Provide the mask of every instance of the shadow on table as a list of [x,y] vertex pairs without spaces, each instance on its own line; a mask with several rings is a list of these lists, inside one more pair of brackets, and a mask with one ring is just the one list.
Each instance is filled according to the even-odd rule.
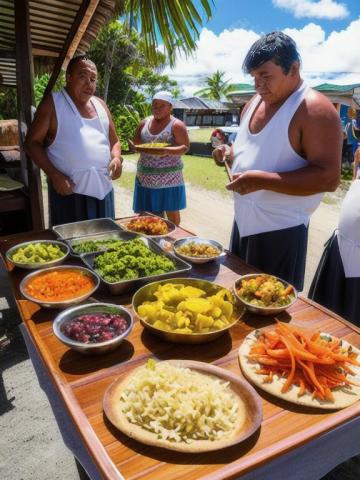
[[73,350],[66,351],[59,362],[59,367],[63,372],[78,375],[91,373],[123,363],[129,360],[134,354],[134,348],[131,342],[124,339],[120,346],[115,350],[106,354],[100,355],[85,355]]
[[211,362],[226,355],[231,351],[232,345],[232,341],[229,332],[224,333],[223,335],[210,342],[202,344],[181,344],[171,343],[166,340],[162,340],[159,336],[153,334],[144,329],[141,335],[141,340],[145,347],[155,355],[159,359],[164,360],[173,359],[196,360],[207,362]]

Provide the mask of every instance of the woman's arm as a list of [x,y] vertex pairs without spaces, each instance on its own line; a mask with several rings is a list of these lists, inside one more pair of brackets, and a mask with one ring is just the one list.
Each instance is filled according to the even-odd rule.
[[185,125],[182,121],[176,120],[173,125],[173,129],[172,132],[174,136],[175,144],[174,146],[165,148],[164,151],[165,155],[181,155],[187,152],[190,146],[189,136]]

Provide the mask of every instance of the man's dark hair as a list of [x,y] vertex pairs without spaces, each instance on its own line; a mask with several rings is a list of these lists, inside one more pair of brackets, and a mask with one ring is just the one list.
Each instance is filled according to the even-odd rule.
[[270,60],[281,67],[286,75],[288,74],[291,66],[294,62],[300,62],[300,57],[295,43],[292,38],[282,32],[271,32],[262,37],[254,43],[247,54],[243,63],[243,69],[245,73],[249,73],[254,69],[259,67],[266,62]]
[[96,66],[94,62],[85,54],[81,54],[74,57],[69,61],[66,71],[66,74],[70,74],[73,72],[74,68],[78,62],[83,61],[84,61],[90,64],[96,68]]

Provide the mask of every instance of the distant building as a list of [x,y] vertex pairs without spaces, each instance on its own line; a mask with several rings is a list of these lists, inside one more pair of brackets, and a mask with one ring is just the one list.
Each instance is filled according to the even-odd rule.
[[188,98],[183,98],[174,105],[173,110],[175,116],[183,121],[188,126],[197,126],[201,127],[208,126],[222,126],[235,124],[239,124],[240,112],[239,107],[233,104],[229,104],[221,101],[197,97],[190,97]]
[[[324,94],[337,108],[340,112],[340,105],[350,106],[357,109],[360,109],[360,84],[341,85],[325,83],[314,87],[314,89]],[[250,100],[256,93],[254,86],[249,84],[232,84],[233,89],[234,90],[227,95],[228,99],[234,104],[242,106]]]

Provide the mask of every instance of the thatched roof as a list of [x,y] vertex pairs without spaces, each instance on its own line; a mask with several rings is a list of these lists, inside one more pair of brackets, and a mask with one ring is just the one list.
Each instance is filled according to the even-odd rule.
[[[65,63],[76,53],[82,53],[87,51],[91,43],[96,37],[99,31],[115,13],[115,0],[28,0],[30,13],[30,29],[32,48],[34,59],[35,74],[40,74],[46,71],[51,71],[57,58],[62,54],[73,25],[77,24],[76,32],[70,44],[66,46],[66,54]],[[16,85],[15,24],[15,13],[14,0],[0,0],[0,84],[12,86]]]
[[181,101],[183,103],[190,109],[195,110],[211,110],[226,111],[230,109],[222,102],[217,100],[199,97],[190,97],[188,98],[182,98]]

